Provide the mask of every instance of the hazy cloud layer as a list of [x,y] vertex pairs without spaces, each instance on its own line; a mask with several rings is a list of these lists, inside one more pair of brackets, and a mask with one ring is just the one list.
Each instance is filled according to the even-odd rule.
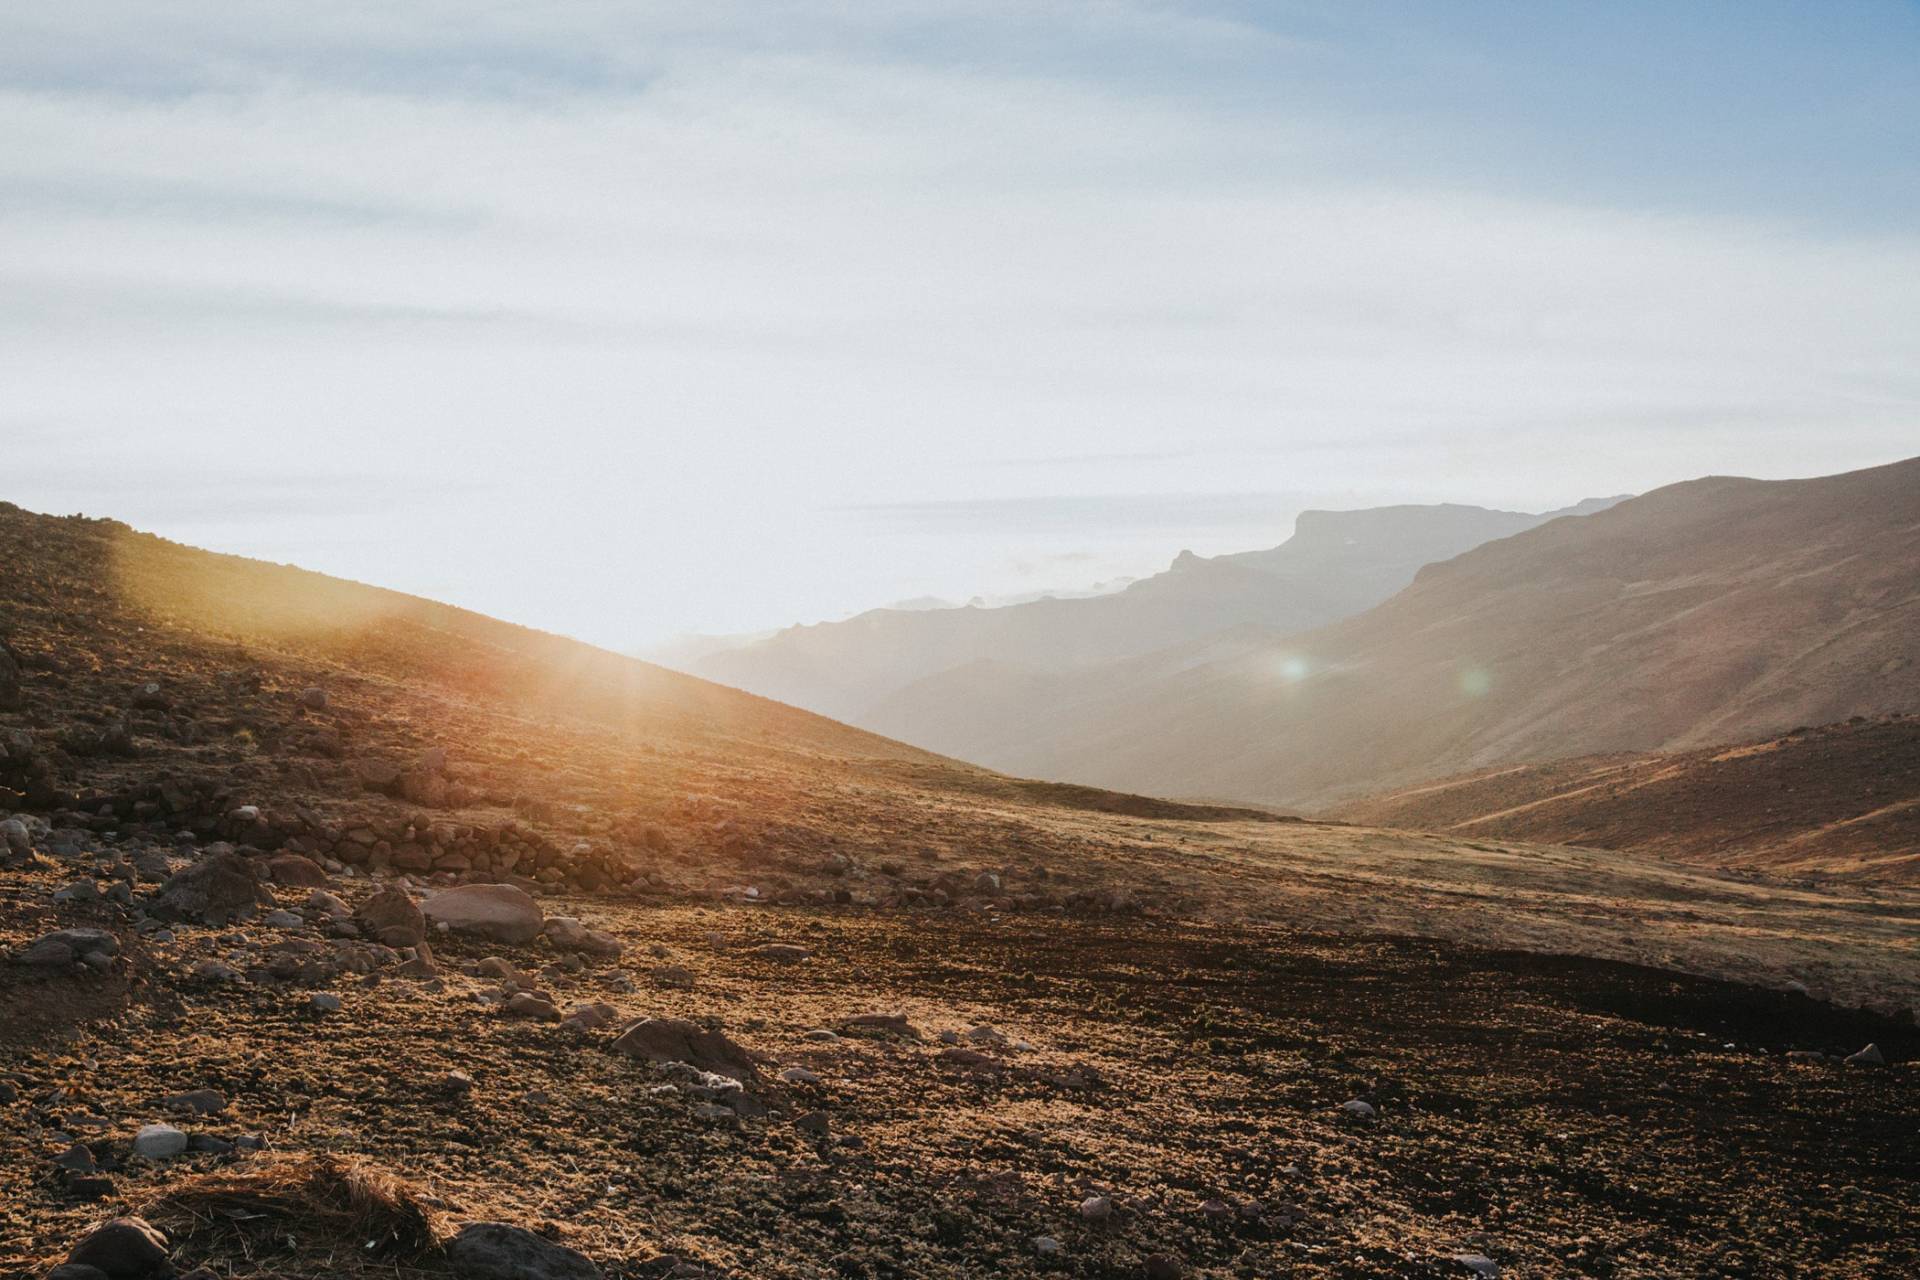
[[173,535],[413,589],[624,646],[683,629],[745,630],[923,594],[959,598],[1023,587],[1011,565],[1085,551],[1087,579],[1151,570],[1183,545],[1219,552],[1277,536],[1262,494],[1299,506],[1447,497],[1534,509],[1716,471],[1782,475],[1832,471],[1911,453],[1920,434],[1920,234],[1920,20],[1909,6],[1655,6],[1578,15],[1527,5],[1046,5],[220,4],[11,6],[0,25],[0,328],[8,499],[107,512]]

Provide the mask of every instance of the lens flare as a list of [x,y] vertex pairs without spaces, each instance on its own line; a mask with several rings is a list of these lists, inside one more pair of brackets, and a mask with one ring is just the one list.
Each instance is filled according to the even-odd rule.
[[1484,668],[1472,667],[1464,670],[1460,673],[1458,681],[1460,691],[1465,697],[1475,698],[1485,695],[1491,687],[1491,675]]

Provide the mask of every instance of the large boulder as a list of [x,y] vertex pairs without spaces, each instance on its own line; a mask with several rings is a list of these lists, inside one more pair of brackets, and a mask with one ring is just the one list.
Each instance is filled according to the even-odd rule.
[[215,849],[199,861],[170,877],[160,888],[150,908],[157,915],[199,921],[215,928],[224,925],[258,905],[272,905],[271,896],[257,877],[256,864],[230,849]]
[[574,1250],[546,1240],[522,1228],[500,1223],[467,1223],[445,1247],[445,1255],[455,1273],[470,1280],[602,1280],[602,1270],[585,1256]]
[[704,1028],[695,1023],[681,1019],[653,1018],[638,1021],[625,1028],[611,1046],[614,1052],[652,1062],[679,1062],[745,1082],[757,1079],[758,1070],[747,1051],[722,1033]]
[[439,891],[425,900],[421,908],[427,921],[436,925],[444,924],[453,931],[477,935],[508,944],[525,944],[540,934],[545,922],[539,905],[528,893],[514,886],[502,884],[478,884],[460,886]]
[[72,1265],[93,1267],[115,1280],[134,1280],[166,1269],[169,1252],[165,1237],[146,1220],[136,1217],[123,1217],[111,1220],[94,1230],[70,1251],[67,1262]]

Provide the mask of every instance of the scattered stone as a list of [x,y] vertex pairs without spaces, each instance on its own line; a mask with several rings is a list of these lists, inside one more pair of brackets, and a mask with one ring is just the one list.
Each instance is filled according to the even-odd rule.
[[210,847],[206,857],[168,878],[151,904],[152,913],[166,917],[197,920],[211,927],[220,927],[259,905],[272,906],[272,899],[256,877],[255,864],[228,848]]
[[51,900],[56,904],[93,902],[99,900],[102,894],[93,880],[78,880],[62,886],[51,895]]
[[1376,1110],[1372,1104],[1360,1099],[1352,1099],[1340,1105],[1342,1110],[1358,1119],[1365,1120],[1370,1120],[1376,1117]]
[[64,967],[76,961],[105,961],[119,952],[119,943],[115,935],[104,930],[89,928],[68,928],[43,935],[18,956],[22,963],[38,967]]
[[447,1073],[440,1079],[439,1086],[441,1093],[456,1096],[464,1096],[470,1094],[476,1085],[474,1079],[464,1071],[455,1070]]
[[1478,1276],[1490,1279],[1499,1273],[1499,1265],[1483,1254],[1466,1252],[1451,1255],[1451,1261],[1458,1266]]
[[653,1062],[681,1062],[742,1081],[757,1079],[758,1071],[746,1050],[723,1034],[682,1019],[643,1019],[628,1026],[611,1045],[615,1052]]
[[322,687],[308,687],[300,693],[300,703],[305,709],[318,711],[327,709],[328,703],[328,694]]
[[320,888],[315,888],[309,895],[306,905],[307,909],[334,918],[346,917],[352,914],[344,901],[334,894]]
[[84,1174],[96,1172],[98,1166],[92,1151],[82,1143],[74,1142],[66,1150],[50,1159],[52,1164],[71,1173]]
[[31,852],[32,846],[31,834],[24,821],[17,818],[10,818],[0,822],[0,844],[15,854],[26,854]]
[[339,1012],[343,1007],[343,1000],[339,995],[325,992],[316,992],[308,1000],[308,1009],[317,1016]]
[[214,982],[235,982],[243,980],[243,974],[230,964],[214,959],[206,959],[195,964],[189,974],[195,980]]
[[779,1073],[779,1079],[785,1083],[809,1085],[820,1083],[821,1078],[818,1074],[805,1068],[795,1067],[786,1069]]
[[676,989],[691,990],[695,984],[695,975],[689,968],[677,965],[670,965],[657,968],[652,972],[652,979],[659,986]]
[[557,1007],[549,1000],[528,992],[518,992],[510,997],[504,1007],[504,1013],[510,1017],[546,1021],[558,1021],[561,1016]]
[[354,919],[368,935],[389,946],[417,946],[426,936],[426,920],[419,906],[403,889],[388,887],[380,890],[365,901],[355,913]]
[[468,1280],[602,1280],[602,1271],[582,1253],[540,1238],[525,1229],[501,1223],[469,1223],[446,1245],[445,1256],[457,1274]]
[[596,1030],[609,1025],[618,1020],[620,1012],[613,1006],[602,1001],[579,1006],[572,1010],[564,1020],[564,1024],[586,1031]]
[[1861,1050],[1845,1058],[1845,1063],[1854,1066],[1867,1066],[1876,1067],[1886,1065],[1886,1058],[1876,1043],[1870,1043]]
[[1145,1270],[1147,1280],[1181,1280],[1184,1274],[1183,1264],[1173,1255],[1163,1252],[1150,1255],[1146,1261]]
[[276,909],[266,914],[262,919],[262,924],[269,927],[283,929],[301,928],[306,924],[305,920],[297,914],[283,909]]
[[538,905],[524,890],[505,884],[477,884],[448,888],[435,893],[420,906],[425,919],[437,925],[444,925],[457,932],[474,934],[509,944],[525,944],[540,934],[545,920]]
[[573,917],[558,916],[546,919],[544,931],[549,940],[558,948],[609,958],[620,956],[624,945],[610,934],[590,929]]
[[186,1111],[201,1115],[216,1114],[226,1109],[228,1101],[224,1094],[215,1089],[205,1088],[171,1096],[162,1100],[161,1105],[168,1110]]
[[1111,1197],[1096,1195],[1085,1198],[1079,1206],[1079,1213],[1082,1219],[1094,1222],[1102,1222],[1111,1218],[1116,1210]]
[[136,1217],[115,1218],[95,1229],[70,1252],[67,1260],[70,1265],[93,1267],[113,1280],[134,1280],[161,1270],[167,1265],[168,1249],[165,1237],[146,1220]]
[[304,856],[293,853],[280,853],[266,860],[268,876],[275,884],[298,888],[322,888],[329,883],[327,873],[319,864]]
[[163,1122],[142,1126],[133,1142],[133,1154],[152,1160],[168,1159],[184,1153],[188,1146],[188,1136],[182,1131]]
[[794,944],[770,943],[753,948],[753,953],[761,958],[781,963],[797,963],[809,959],[810,953],[808,948]]
[[1058,1256],[1062,1251],[1062,1244],[1055,1238],[1048,1235],[1042,1235],[1032,1238],[1031,1244],[1036,1254],[1044,1258],[1050,1258]]

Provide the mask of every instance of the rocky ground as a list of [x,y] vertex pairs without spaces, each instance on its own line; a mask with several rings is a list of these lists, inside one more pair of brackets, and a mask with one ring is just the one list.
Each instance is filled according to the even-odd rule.
[[107,522],[40,518],[0,504],[0,1278],[466,1276],[518,1280],[656,1276],[1902,1276],[1918,1267],[1920,898],[1896,888],[1712,872],[1635,855],[1299,821],[1006,778],[564,641],[390,593],[171,546]]
[[[89,836],[30,831],[36,866],[8,876],[0,939],[17,959],[0,991],[6,1125],[0,1131],[0,1275],[44,1275],[107,1217],[144,1213],[178,1269],[222,1276],[457,1275],[758,1276],[1898,1276],[1920,1267],[1920,1096],[1914,1028],[1814,1000],[1633,967],[1394,938],[1001,913],[634,903],[461,890],[411,920],[394,885],[340,874],[321,886],[241,883],[203,898],[205,851],[133,859]],[[338,1156],[402,1180],[427,1229],[421,1240],[359,1240],[302,1198],[280,1204],[247,1186],[314,1176],[313,1159]],[[578,1253],[488,1263],[476,1221]],[[103,930],[100,947],[20,963],[55,930]]]

